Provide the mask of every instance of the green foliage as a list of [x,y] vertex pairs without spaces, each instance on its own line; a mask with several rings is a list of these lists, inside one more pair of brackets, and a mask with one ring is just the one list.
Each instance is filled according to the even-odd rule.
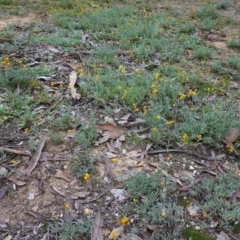
[[5,70],[4,74],[0,74],[0,79],[2,86],[12,90],[15,90],[19,84],[22,87],[29,87],[31,83],[31,80],[36,78],[37,76],[41,76],[53,74],[54,73],[54,69],[50,67],[46,66],[44,66],[28,68],[24,65],[19,65],[18,67],[14,68],[10,68],[6,70]]
[[204,235],[199,231],[193,228],[186,228],[183,232],[182,234],[185,240],[191,240],[189,239],[194,240],[215,240],[215,238],[206,236],[207,235]]
[[56,145],[60,144],[64,142],[64,139],[62,135],[57,133],[53,133],[55,134],[52,134],[51,138],[52,138],[53,143]]
[[203,48],[199,48],[194,51],[194,56],[199,59],[209,59],[213,57],[213,50],[209,48],[205,47],[201,47]]
[[58,115],[58,117],[50,122],[50,126],[55,129],[60,130],[72,130],[72,117],[69,111],[65,111],[64,108]]
[[96,173],[97,168],[96,163],[97,165],[97,157],[90,156],[87,152],[83,151],[85,152],[80,152],[72,161],[71,167],[71,171],[73,171],[76,175],[79,178],[83,178],[86,173],[93,175]]
[[13,4],[14,1],[12,0],[0,0],[0,5],[9,5]]
[[234,57],[229,57],[228,62],[229,66],[236,69],[240,68],[240,57],[236,56],[232,56]]
[[218,17],[218,13],[215,8],[211,6],[208,4],[207,4],[197,11],[196,16],[201,19],[207,19],[205,18],[214,19]]
[[95,119],[94,120],[93,115],[90,119],[89,124],[88,126],[83,126],[81,132],[78,134],[76,136],[74,140],[75,140],[75,142],[81,146],[81,148],[85,149],[93,145],[96,141],[98,136],[98,132],[97,131]]
[[236,48],[240,48],[240,39],[232,39],[228,41],[227,44],[229,47]]
[[148,224],[161,225],[164,227],[158,232],[156,231],[156,236],[150,239],[168,239],[166,240],[176,239],[180,237],[184,224],[181,220],[181,216],[183,212],[182,207],[177,206],[175,202],[170,201],[171,194],[175,191],[175,184],[158,172],[156,175],[152,174],[140,173],[136,175],[130,177],[127,181],[127,189],[130,194],[133,201],[125,205],[125,211],[126,215],[137,214],[142,221],[139,227],[144,228]]
[[91,226],[92,228],[91,220],[89,219],[84,220],[86,221],[80,221],[80,220],[74,223],[69,220],[66,221],[63,226],[57,223],[50,224],[49,229],[55,236],[55,238],[62,239],[60,240],[79,239],[89,239],[91,235]]
[[237,200],[236,199],[231,202],[227,200],[234,195],[234,193],[240,189],[240,182],[238,178],[232,170],[228,173],[220,174],[214,179],[209,179],[203,182],[205,183],[196,185],[192,194],[195,198],[198,196],[200,208],[205,211],[208,215],[208,219],[219,219],[219,224],[225,228],[229,230],[233,230],[237,225],[239,221],[240,208]]
[[230,1],[226,0],[224,0],[220,1],[217,5],[217,9],[224,9],[224,10],[230,7],[231,5]]

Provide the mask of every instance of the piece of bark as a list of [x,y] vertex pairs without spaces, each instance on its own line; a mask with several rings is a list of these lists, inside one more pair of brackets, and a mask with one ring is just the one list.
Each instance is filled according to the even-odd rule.
[[16,154],[21,155],[32,156],[31,152],[27,151],[23,151],[15,149],[8,148],[4,147],[0,147],[0,151],[1,149],[2,151]]
[[30,176],[31,172],[33,171],[37,164],[42,152],[42,150],[45,144],[46,140],[47,139],[43,139],[38,146],[36,153],[33,155],[29,162],[29,164],[26,170],[25,169],[25,174],[28,176]]

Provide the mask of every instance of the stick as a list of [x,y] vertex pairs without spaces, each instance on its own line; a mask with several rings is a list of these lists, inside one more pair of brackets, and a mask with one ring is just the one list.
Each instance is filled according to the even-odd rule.
[[16,154],[21,155],[32,156],[31,152],[27,151],[23,151],[9,148],[4,147],[0,147],[0,151],[1,149],[2,151]]
[[115,187],[111,187],[109,188],[102,193],[97,197],[90,200],[80,201],[77,202],[84,204],[96,201],[97,200],[100,198],[110,190]]

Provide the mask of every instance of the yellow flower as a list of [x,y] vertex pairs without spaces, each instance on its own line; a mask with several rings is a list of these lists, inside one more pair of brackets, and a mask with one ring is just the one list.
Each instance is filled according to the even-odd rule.
[[111,158],[111,162],[114,163],[117,161],[117,158]]
[[135,202],[135,203],[139,201],[135,198],[133,198],[133,202]]
[[128,219],[125,215],[124,217],[119,220],[118,219],[118,224],[125,226],[129,225],[130,224]]
[[166,125],[170,125],[174,124],[174,121],[172,119],[171,121],[167,121],[166,124]]
[[169,157],[168,155],[165,159],[167,160],[165,161],[170,161],[171,159],[170,155]]
[[73,117],[71,121],[74,123],[76,122],[76,119],[74,118]]
[[56,84],[54,82],[50,82],[50,86],[54,86]]
[[30,129],[29,128],[25,128],[24,131],[25,133],[29,133],[30,131]]
[[155,81],[158,81],[160,76],[159,72],[158,74],[157,72],[155,75]]
[[168,62],[164,62],[163,65],[164,67],[168,65]]
[[68,133],[70,133],[74,131],[72,129],[68,129]]
[[200,134],[198,134],[197,137],[200,142],[202,139],[202,135]]
[[141,70],[138,68],[136,68],[135,71],[138,75],[139,74],[141,73]]
[[164,210],[163,210],[161,215],[163,216],[161,217],[166,217],[166,214]]
[[228,144],[227,143],[226,148],[227,152],[231,154],[232,153],[234,152],[234,147]]
[[147,106],[143,106],[143,112],[146,113],[147,111]]
[[62,88],[63,88],[63,84],[60,84],[59,87]]
[[139,109],[135,103],[133,104],[133,108],[135,111],[139,111]]
[[96,74],[95,79],[97,83],[99,80],[99,74]]
[[202,211],[203,217],[206,218],[208,217],[208,215],[206,211]]
[[186,94],[180,94],[179,99],[182,100],[183,100],[187,97]]
[[122,73],[125,73],[125,68],[124,67],[120,65],[118,70]]
[[152,92],[154,94],[158,93],[158,90],[157,89],[153,89]]
[[84,180],[88,180],[90,178],[90,174],[89,173],[85,173],[84,178]]
[[65,204],[65,209],[70,210],[71,209],[70,204],[66,203],[68,204]]
[[188,135],[187,134],[183,134],[182,139],[183,137],[183,143],[185,146],[188,142]]
[[156,132],[157,130],[157,128],[155,127],[151,129],[153,130],[152,131]]
[[18,162],[14,159],[11,159],[10,162],[12,164],[16,164]]
[[112,239],[116,239],[115,231],[113,230],[110,235],[111,240]]
[[163,181],[161,182],[160,183],[161,188],[162,187],[165,186],[165,182]]
[[188,92],[188,95],[191,96],[196,96],[196,92],[190,89]]
[[158,120],[162,119],[161,118],[160,114],[159,116],[158,114],[156,118],[158,119],[156,120]]

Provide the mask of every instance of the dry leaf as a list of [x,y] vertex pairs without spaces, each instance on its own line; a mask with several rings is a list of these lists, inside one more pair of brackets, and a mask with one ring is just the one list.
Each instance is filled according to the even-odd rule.
[[59,52],[58,49],[57,49],[54,47],[50,45],[49,46],[48,44],[47,49],[52,52],[57,53]]
[[28,168],[25,170],[25,174],[28,176],[30,176],[31,173],[36,166],[41,155],[41,153],[46,141],[47,140],[43,139],[38,146],[36,153],[33,155],[29,162]]
[[104,136],[109,136],[109,138],[111,138],[115,139],[121,136],[124,132],[124,130],[116,126],[115,126],[108,124],[97,124],[96,126],[99,133],[100,133]]
[[95,217],[94,225],[91,232],[92,232],[91,236],[91,240],[103,240],[103,218],[100,212],[101,211],[98,211]]
[[131,233],[129,236],[129,239],[132,240],[143,240],[141,238],[136,235]]
[[[179,170],[176,174],[178,174],[179,178],[182,180],[188,180],[193,181],[194,179],[193,174],[185,170]],[[175,171],[174,174],[175,175]]]
[[199,209],[200,208],[196,205],[191,205],[193,206],[189,206],[187,209],[187,211],[188,211],[190,215],[194,217],[195,216],[197,216],[197,212]]
[[147,229],[152,230],[150,231],[155,231],[156,229],[161,228],[164,226],[162,225],[147,225]]
[[74,199],[81,198],[86,198],[87,196],[88,194],[89,196],[89,192],[77,192],[75,193],[70,197]]
[[6,177],[8,173],[8,170],[6,168],[2,167],[0,167],[0,178],[2,176]]
[[67,175],[69,174],[60,170],[57,170],[57,172],[54,176],[54,177],[66,180],[66,181],[70,181],[71,179],[69,175]]
[[111,239],[115,239],[114,240],[118,238],[123,232],[124,230],[123,226],[120,226],[120,227],[113,229],[111,233],[110,234],[109,238]]
[[95,144],[98,145],[108,141],[109,137],[108,135],[106,136],[102,136],[104,137],[99,138],[98,142],[97,140]]
[[5,195],[8,189],[6,186],[0,189],[0,199]]
[[236,199],[234,198],[240,197],[240,189],[239,189],[233,193],[231,197],[229,197],[228,201],[231,202],[232,202]]
[[231,143],[235,142],[235,141],[238,137],[238,132],[239,132],[237,127],[233,127],[235,128],[232,128],[228,134],[226,135],[225,139],[227,143]]
[[16,179],[12,177],[8,179],[10,180],[18,186],[23,186],[27,183],[21,180]]
[[220,234],[216,234],[217,238],[217,240],[230,240],[230,238],[225,232],[221,231]]
[[124,201],[124,200],[128,199],[128,195],[127,197],[128,193],[123,189],[111,189],[110,191],[114,196],[114,197],[120,201]]
[[92,215],[94,211],[92,209],[86,208],[84,210],[85,215]]
[[74,86],[76,82],[77,78],[77,73],[78,72],[74,71],[70,74],[69,80],[70,82],[69,84],[72,98],[75,99],[79,100],[81,96],[81,95],[77,93],[76,88]]

